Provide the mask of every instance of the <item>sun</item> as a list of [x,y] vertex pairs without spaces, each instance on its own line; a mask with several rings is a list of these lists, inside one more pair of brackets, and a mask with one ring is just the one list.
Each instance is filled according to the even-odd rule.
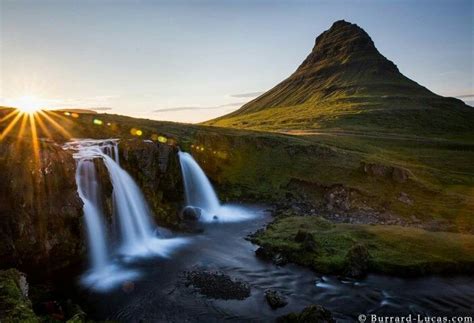
[[30,95],[25,95],[18,98],[9,101],[9,105],[10,105],[16,108],[20,111],[27,114],[33,114],[41,110],[44,105],[44,101],[34,96]]

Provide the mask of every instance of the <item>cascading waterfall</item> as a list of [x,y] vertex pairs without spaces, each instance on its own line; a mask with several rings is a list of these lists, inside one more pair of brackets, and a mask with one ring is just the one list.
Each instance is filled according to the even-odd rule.
[[76,180],[78,188],[78,193],[84,204],[83,208],[86,225],[91,262],[91,266],[93,270],[98,271],[102,270],[107,266],[108,260],[104,225],[102,221],[102,211],[100,207],[100,202],[98,201],[99,191],[95,166],[93,161],[89,159],[79,159],[77,165]]
[[199,165],[189,153],[178,151],[181,168],[184,183],[186,202],[186,206],[198,207],[202,210],[200,219],[205,222],[221,221],[226,222],[239,221],[251,218],[253,215],[241,207],[233,205],[221,205],[219,200],[209,180]]
[[205,174],[198,164],[189,153],[179,151],[179,155],[180,163],[183,176],[184,186],[185,190],[186,204],[190,206],[198,207],[207,212],[208,213],[212,213],[217,212],[220,207],[220,203],[216,194],[210,182]]
[[113,159],[104,154],[103,159],[104,163],[108,169],[113,188],[113,192],[114,208],[118,218],[122,240],[121,253],[133,255],[146,253],[147,251],[160,252],[156,247],[154,239],[155,239],[154,224],[151,218],[149,209],[141,192],[137,185],[126,171],[121,168]]
[[99,290],[109,288],[118,282],[138,276],[137,271],[123,270],[116,261],[107,256],[112,253],[108,244],[107,231],[103,222],[104,216],[101,205],[99,182],[94,162],[95,159],[101,159],[108,170],[113,189],[113,200],[114,216],[120,227],[120,233],[116,235],[119,239],[119,248],[113,253],[129,256],[144,256],[150,254],[158,254],[166,257],[175,248],[186,241],[181,238],[168,238],[160,237],[159,230],[153,222],[149,208],[138,186],[127,172],[118,165],[119,160],[117,140],[76,140],[66,144],[64,148],[75,150],[74,157],[77,162],[76,179],[78,187],[78,193],[84,204],[84,215],[87,231],[91,262],[91,268],[82,280],[84,284]]

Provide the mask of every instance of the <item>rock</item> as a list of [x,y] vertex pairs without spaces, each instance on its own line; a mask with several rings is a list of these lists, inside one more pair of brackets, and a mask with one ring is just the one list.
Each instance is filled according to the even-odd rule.
[[330,311],[323,307],[319,305],[311,305],[307,307],[300,313],[291,313],[287,315],[279,317],[276,322],[283,323],[334,323],[335,321]]
[[295,241],[300,243],[304,250],[310,251],[314,251],[318,248],[317,247],[316,243],[312,234],[304,230],[298,230],[297,234],[295,236]]
[[33,311],[31,302],[28,297],[28,285],[24,274],[15,269],[9,269],[7,270],[0,271],[0,322],[40,322],[40,321]]
[[367,274],[369,266],[369,260],[370,256],[366,246],[360,243],[357,243],[351,247],[346,255],[345,262],[346,260],[346,270],[345,274],[351,277],[357,278],[365,276]]
[[403,192],[401,192],[398,198],[399,201],[405,204],[409,205],[413,205],[413,201],[410,198],[407,193]]
[[180,219],[184,221],[198,221],[202,213],[202,211],[200,208],[191,206],[187,206],[181,211],[180,215]]
[[272,259],[272,255],[265,249],[262,247],[258,247],[255,252],[256,256],[259,258],[266,260],[270,260]]
[[295,236],[294,240],[297,242],[302,242],[309,238],[310,237],[312,238],[311,234],[305,230],[301,230],[300,228]]
[[46,274],[79,262],[85,251],[82,202],[78,195],[75,178],[76,164],[70,151],[63,150],[61,146],[48,142],[38,142],[40,149],[38,159],[34,158],[32,140],[23,140],[21,146],[7,138],[0,143],[0,177],[2,181],[0,188],[0,235],[2,241],[0,245],[0,257],[3,268],[13,267],[18,268],[27,274],[40,272]]
[[181,202],[184,190],[180,165],[178,154],[178,148],[172,145],[138,139],[123,140],[119,141],[119,154],[120,164],[135,180],[142,191],[152,211],[160,223],[170,226],[175,226],[179,225],[179,215],[177,211]]
[[341,185],[334,185],[333,187],[329,188],[325,195],[326,205],[327,210],[331,211],[334,210],[348,211],[351,208],[350,191],[349,189]]
[[221,272],[202,269],[196,269],[196,270],[185,272],[185,286],[192,286],[198,290],[202,294],[210,298],[227,300],[232,299],[242,300],[250,296],[250,286],[245,282],[231,279],[231,277]]
[[275,265],[282,266],[288,263],[288,259],[283,254],[269,250],[263,247],[259,247],[255,252],[256,256],[261,259],[266,260],[271,260]]
[[282,266],[287,264],[288,263],[288,259],[282,254],[281,253],[277,253],[272,256],[272,260],[275,265]]
[[285,298],[285,297],[281,295],[278,291],[272,290],[268,290],[266,291],[265,292],[265,297],[267,302],[273,310],[274,309],[280,308],[286,306],[288,303]]
[[364,172],[370,176],[386,178],[390,179],[399,183],[403,183],[407,181],[412,175],[409,170],[402,167],[397,166],[381,165],[383,164],[373,163],[361,162],[361,167]]

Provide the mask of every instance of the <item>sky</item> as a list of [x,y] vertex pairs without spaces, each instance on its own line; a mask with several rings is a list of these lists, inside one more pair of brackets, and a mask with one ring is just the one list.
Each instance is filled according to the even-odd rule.
[[387,1],[297,1],[222,0],[214,1],[134,1],[90,0],[80,1],[0,0],[0,105],[9,105],[26,96],[52,108],[93,108],[99,111],[152,119],[185,122],[201,122],[233,111],[289,76],[310,52],[318,35],[329,28],[334,21],[342,19],[356,23],[367,31],[382,54],[395,63],[403,74],[441,95],[458,97],[472,105],[474,101],[474,63],[473,1]]

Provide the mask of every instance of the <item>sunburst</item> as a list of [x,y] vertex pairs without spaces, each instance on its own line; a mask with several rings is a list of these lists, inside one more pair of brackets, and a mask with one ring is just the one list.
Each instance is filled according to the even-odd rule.
[[15,99],[9,100],[8,105],[15,108],[13,110],[0,119],[0,142],[15,131],[17,145],[19,145],[24,141],[28,134],[31,138],[31,146],[33,150],[33,155],[36,161],[40,161],[40,141],[38,135],[38,130],[41,130],[41,135],[52,139],[51,129],[59,132],[63,137],[67,138],[71,137],[70,133],[57,121],[52,118],[52,116],[62,117],[59,113],[43,110],[45,100],[42,100],[30,95],[26,95]]

